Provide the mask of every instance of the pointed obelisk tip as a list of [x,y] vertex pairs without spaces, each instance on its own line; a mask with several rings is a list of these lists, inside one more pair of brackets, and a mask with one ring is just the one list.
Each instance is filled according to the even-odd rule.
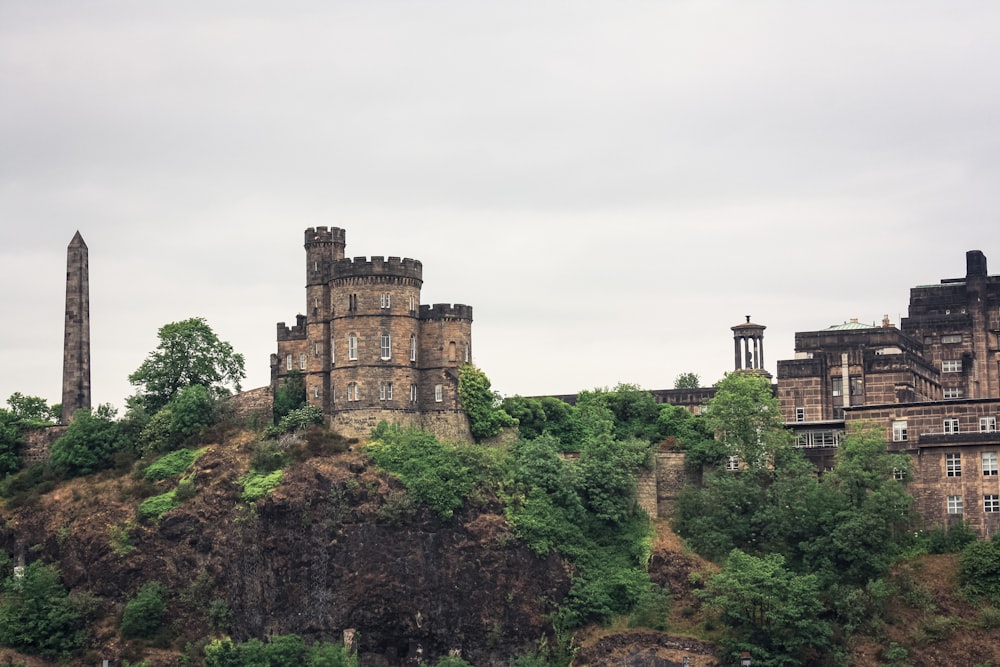
[[77,230],[69,245],[72,246],[80,246],[87,247],[85,242],[82,236],[78,230]]

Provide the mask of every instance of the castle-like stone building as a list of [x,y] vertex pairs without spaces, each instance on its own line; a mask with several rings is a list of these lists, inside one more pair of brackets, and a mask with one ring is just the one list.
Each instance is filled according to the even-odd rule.
[[854,424],[870,421],[883,429],[889,450],[911,454],[913,478],[910,487],[926,526],[944,525],[962,519],[987,537],[1000,529],[1000,479],[998,475],[1000,384],[1000,276],[988,276],[985,254],[975,249],[966,254],[966,276],[911,288],[909,314],[896,329],[886,317],[879,327],[852,321],[819,331],[795,334],[795,359],[778,362],[777,392],[785,421],[796,434],[798,443],[821,469],[831,467],[845,430]]
[[305,229],[306,273],[306,314],[297,316],[295,325],[277,324],[277,353],[271,355],[271,387],[276,391],[294,372],[303,375],[309,404],[321,408],[331,427],[348,437],[366,437],[380,421],[425,428],[445,438],[471,440],[468,422],[458,397],[458,366],[472,361],[472,307],[461,304],[421,305],[422,263],[413,259],[381,256],[345,258],[346,230],[334,226]]

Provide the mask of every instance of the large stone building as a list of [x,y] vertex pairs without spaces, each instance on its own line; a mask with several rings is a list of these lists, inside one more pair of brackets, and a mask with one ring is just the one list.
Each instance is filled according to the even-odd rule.
[[889,449],[911,455],[913,475],[911,489],[926,525],[944,525],[962,518],[984,535],[993,535],[1000,526],[1000,480],[997,461],[1000,450],[997,416],[1000,411],[1000,276],[988,276],[985,256],[978,250],[968,252],[966,276],[911,288],[909,314],[896,329],[885,317],[880,327],[853,321],[818,331],[795,334],[795,359],[778,361],[777,392],[783,416],[807,454],[821,469],[830,467],[845,430],[853,424],[871,421],[883,429]]
[[395,257],[345,258],[345,229],[318,227],[305,230],[306,270],[306,315],[298,315],[295,326],[277,325],[277,353],[271,356],[272,388],[276,389],[293,373],[303,374],[309,403],[322,409],[332,428],[349,437],[366,437],[379,421],[426,428],[445,438],[471,439],[467,420],[458,396],[458,366],[472,360],[472,307],[461,304],[421,305],[422,263],[414,259]]

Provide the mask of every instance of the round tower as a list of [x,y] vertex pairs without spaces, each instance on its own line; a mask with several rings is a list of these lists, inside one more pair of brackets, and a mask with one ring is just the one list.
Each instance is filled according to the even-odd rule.
[[735,371],[750,371],[770,376],[764,368],[764,360],[763,341],[765,326],[752,323],[748,314],[745,322],[731,327],[734,335],[735,361]]
[[420,358],[419,349],[419,318],[422,266],[419,261],[407,258],[374,256],[369,259],[362,257],[335,261],[330,265],[329,285],[332,317],[330,338],[333,354],[330,373],[331,411],[417,411]]

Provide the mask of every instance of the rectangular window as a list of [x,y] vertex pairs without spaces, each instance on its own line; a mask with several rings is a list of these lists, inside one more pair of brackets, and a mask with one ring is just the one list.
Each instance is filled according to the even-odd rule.
[[945,455],[946,461],[946,477],[961,477],[961,454],[955,453],[950,453]]
[[907,441],[907,422],[904,420],[897,420],[892,423],[892,440],[895,442],[900,442]]
[[415,297],[411,296],[410,296],[408,300],[408,304],[409,306],[408,310],[412,313],[416,311],[416,304]]
[[320,398],[321,392],[319,387],[318,386],[314,388],[314,393],[313,391],[314,398]]
[[348,359],[353,361],[358,359],[357,352],[357,346],[358,340],[356,334],[351,334],[348,338]]
[[468,364],[471,360],[470,347],[468,343],[467,342],[464,346],[464,361]]
[[314,357],[320,357],[321,355],[321,346],[322,345],[317,342],[315,343],[314,344]]
[[330,341],[330,346],[331,352],[330,359],[331,365],[336,362],[335,361],[335,341],[332,337]]
[[961,344],[963,339],[961,334],[949,334],[947,335],[942,335],[941,340],[942,344]]
[[961,496],[955,495],[951,495],[947,497],[947,510],[948,514],[963,514],[963,505]]
[[956,434],[960,432],[959,420],[956,418],[943,419],[943,432],[946,434]]
[[352,382],[348,384],[347,391],[347,399],[349,402],[358,401],[359,399],[359,391],[357,383]]
[[834,397],[843,396],[843,378],[839,376],[832,378],[832,394]]
[[958,373],[962,372],[962,360],[961,359],[957,360],[942,360],[942,372],[947,373]]
[[905,481],[905,474],[903,469],[897,468],[893,468],[893,479],[899,481]]
[[984,512],[989,513],[995,513],[1000,512],[1000,495],[996,494],[988,494],[984,496]]
[[981,463],[982,471],[984,476],[998,476],[998,457],[997,452],[983,452],[981,455]]
[[997,431],[996,422],[996,416],[989,416],[987,417],[980,417],[979,422],[979,431],[991,433]]
[[805,422],[805,411],[804,407],[795,407],[795,422]]
[[434,390],[435,402],[443,402],[443,385],[439,384],[435,386]]
[[850,392],[852,396],[858,396],[863,395],[863,383],[862,378],[858,377],[850,377]]
[[299,359],[299,366],[300,370],[304,370],[306,369],[307,361],[307,355],[303,353],[301,353]]
[[417,346],[416,339],[415,335],[411,335],[409,343],[409,358],[411,362],[415,362],[417,358]]
[[417,403],[417,384],[410,384],[410,403]]
[[391,339],[389,333],[383,333],[381,336],[380,351],[381,349],[381,360],[389,360],[391,357]]
[[730,455],[727,459],[726,464],[726,470],[733,471],[738,470],[740,461],[739,456],[734,455]]
[[389,309],[391,306],[391,295],[388,293],[382,293],[380,300],[380,307],[383,309]]
[[947,387],[943,389],[943,399],[958,399],[962,397],[962,389],[955,387]]
[[386,401],[387,400],[392,400],[393,394],[393,382],[381,382],[380,385],[380,395],[379,393],[380,400]]
[[294,366],[293,355],[289,353],[286,357],[286,367],[288,371],[293,370]]

